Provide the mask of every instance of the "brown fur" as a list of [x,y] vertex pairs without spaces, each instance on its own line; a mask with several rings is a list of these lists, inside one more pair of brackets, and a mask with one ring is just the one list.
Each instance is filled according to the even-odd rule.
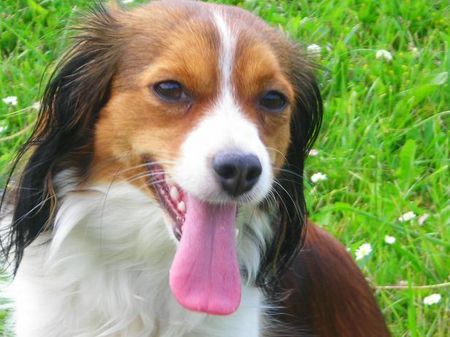
[[[100,11],[86,23],[76,45],[68,54],[48,87],[36,129],[16,161],[32,146],[37,146],[27,165],[22,178],[11,236],[11,243],[3,252],[16,254],[16,269],[26,248],[43,230],[50,230],[56,203],[53,180],[57,173],[71,167],[82,180],[93,181],[129,180],[149,193],[145,178],[132,180],[147,171],[141,165],[147,156],[162,161],[175,159],[185,136],[207,112],[218,93],[220,81],[218,67],[219,39],[206,6],[221,7],[240,33],[232,79],[236,96],[248,118],[257,124],[261,137],[271,153],[276,171],[289,161],[289,156],[298,158],[287,168],[293,170],[294,177],[287,176],[284,182],[293,182],[289,188],[282,187],[286,200],[294,202],[276,226],[277,233],[265,259],[269,261],[262,273],[278,276],[276,270],[288,265],[298,248],[304,208],[302,182],[297,175],[303,172],[303,159],[317,134],[321,116],[320,96],[309,63],[295,50],[295,46],[255,17],[238,9],[194,2],[169,1],[162,3],[156,2],[132,12],[118,10]],[[281,310],[274,315],[282,325],[291,327],[283,336],[357,337],[389,337],[382,315],[363,276],[342,246],[324,231],[310,224],[304,247],[283,279],[283,287],[290,295],[280,303]],[[194,105],[163,103],[151,90],[156,82],[175,79],[183,83],[194,99]],[[281,90],[286,96],[290,105],[283,115],[261,113],[255,104],[265,90]],[[287,255],[279,259],[282,244]],[[163,162],[165,169],[170,163]]]
[[[148,192],[145,179],[134,179],[138,175],[145,175],[145,167],[136,168],[148,158],[162,162],[165,169],[170,168],[170,162],[176,159],[185,136],[210,109],[219,94],[220,84],[218,59],[220,46],[219,36],[210,10],[201,11],[197,8],[206,5],[186,2],[175,4],[156,2],[131,13],[116,11],[111,13],[121,25],[121,53],[113,83],[110,100],[100,113],[95,130],[94,156],[89,181],[128,180]],[[270,30],[255,17],[231,7],[214,6],[221,9],[238,33],[238,41],[232,79],[236,88],[235,95],[244,108],[243,112],[257,125],[273,159],[275,172],[283,165],[289,144],[291,108],[295,100],[293,88],[286,75],[290,71],[287,64],[279,64],[271,43],[283,45],[286,52],[293,52],[292,47],[279,35]],[[152,89],[155,84],[168,79],[176,80],[183,84],[192,99],[192,104],[167,103],[158,98]],[[269,114],[258,109],[257,100],[268,90],[278,90],[285,93],[291,106],[281,114]],[[272,42],[265,41],[269,33]],[[177,22],[177,25],[168,25],[168,22]]]
[[[114,179],[130,179],[145,172],[144,168],[129,169],[140,165],[146,156],[162,161],[175,160],[185,136],[208,111],[219,92],[220,85],[218,57],[220,45],[212,18],[206,12],[200,11],[190,3],[174,7],[155,3],[134,13],[116,13],[117,19],[122,24],[128,47],[123,53],[114,82],[111,98],[101,112],[96,127],[94,159],[91,179],[97,180]],[[281,310],[274,314],[279,323],[272,336],[369,337],[388,337],[389,333],[370,289],[363,276],[342,245],[325,232],[310,224],[306,237],[305,245],[282,282],[283,289],[289,294],[280,304]],[[290,140],[291,107],[282,115],[272,115],[259,112],[255,102],[266,90],[275,89],[285,93],[290,105],[294,104],[297,94],[288,75],[295,70],[308,70],[308,64],[295,57],[297,53],[290,44],[256,18],[233,8],[226,8],[227,17],[232,21],[239,33],[232,78],[236,90],[235,94],[248,118],[258,125],[262,138],[272,155],[275,171],[283,165]],[[175,79],[184,85],[194,100],[193,106],[166,103],[157,98],[151,90],[154,84],[166,79]],[[131,182],[147,191],[147,186],[143,178]],[[183,22],[181,26],[167,25],[168,22]]]
[[[309,224],[303,248],[282,282],[283,289],[287,291],[287,295],[280,303],[281,309],[276,316],[277,320],[290,329],[284,336],[356,337],[389,337],[390,335],[372,292],[363,275],[343,246],[339,242],[326,232],[313,224]],[[279,334],[267,335],[268,336],[279,336]]]

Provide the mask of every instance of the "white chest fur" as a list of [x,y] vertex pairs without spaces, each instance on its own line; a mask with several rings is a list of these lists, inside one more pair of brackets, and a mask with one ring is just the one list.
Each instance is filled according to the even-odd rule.
[[[43,234],[27,250],[10,292],[15,304],[16,333],[18,337],[182,337],[260,337],[263,300],[259,290],[244,284],[242,303],[237,312],[228,316],[212,316],[190,312],[182,308],[172,296],[168,284],[168,273],[176,248],[176,243],[159,207],[143,193],[128,184],[116,184],[112,186],[98,186],[84,191],[72,191],[67,187],[61,190],[61,201],[53,234]],[[237,223],[240,228],[238,250],[241,264],[251,279],[256,274],[260,259],[260,251],[270,232],[266,216],[253,210],[249,221],[248,214],[241,213]],[[250,220],[252,236],[247,235],[249,224]]]

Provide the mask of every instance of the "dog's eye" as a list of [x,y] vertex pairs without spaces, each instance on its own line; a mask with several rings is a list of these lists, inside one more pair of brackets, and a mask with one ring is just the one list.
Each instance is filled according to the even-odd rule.
[[272,112],[279,112],[283,110],[287,104],[287,101],[284,95],[277,91],[272,90],[267,92],[260,98],[259,103],[260,106],[265,109]]
[[179,82],[170,80],[171,81],[166,81],[160,82],[154,85],[154,90],[159,97],[166,101],[175,102],[182,101],[188,98],[185,92],[183,86]]

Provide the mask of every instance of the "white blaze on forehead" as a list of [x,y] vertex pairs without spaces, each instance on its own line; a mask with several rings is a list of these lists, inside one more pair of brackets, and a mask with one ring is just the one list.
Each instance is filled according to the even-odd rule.
[[215,24],[217,28],[220,38],[221,44],[220,48],[219,61],[221,80],[221,89],[227,91],[232,91],[231,79],[234,57],[236,46],[236,32],[232,31],[230,25],[226,22],[222,13],[216,12],[215,11],[214,16]]
[[200,198],[212,201],[225,202],[227,198],[217,182],[211,163],[213,157],[220,152],[236,151],[254,154],[259,158],[262,166],[262,173],[257,184],[248,194],[247,199],[258,201],[265,197],[270,189],[272,177],[271,165],[268,153],[260,138],[257,126],[245,116],[237,100],[235,91],[232,82],[234,59],[239,31],[231,26],[222,12],[218,11],[213,14],[215,25],[220,38],[220,49],[218,63],[220,77],[218,97],[197,125],[188,135],[181,148],[181,157],[171,173],[178,184],[185,190]]

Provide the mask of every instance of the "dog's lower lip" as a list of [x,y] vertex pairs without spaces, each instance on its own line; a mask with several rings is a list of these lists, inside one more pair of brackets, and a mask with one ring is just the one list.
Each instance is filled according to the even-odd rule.
[[175,237],[179,240],[181,239],[182,231],[182,227],[185,220],[186,206],[184,199],[184,193],[179,187],[168,183],[166,178],[166,174],[162,166],[150,160],[146,160],[146,166],[149,173],[147,183],[149,187],[155,191],[161,205],[172,219],[174,223],[173,230]]

